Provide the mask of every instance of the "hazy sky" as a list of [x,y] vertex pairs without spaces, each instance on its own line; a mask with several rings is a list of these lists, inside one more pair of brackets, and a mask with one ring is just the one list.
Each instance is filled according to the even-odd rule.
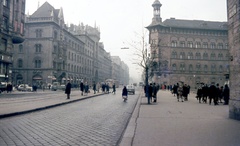
[[[101,35],[101,39],[100,41],[104,43],[104,47],[107,52],[111,52],[111,56],[120,56],[121,60],[128,64],[130,71],[130,76],[132,76],[140,78],[140,76],[134,73],[141,74],[138,66],[133,64],[132,58],[134,51],[129,44],[133,44],[130,42],[139,42],[144,33],[148,32],[144,27],[148,26],[151,22],[153,15],[153,10],[152,5],[155,0],[47,0],[55,9],[63,8],[65,23],[70,24],[70,23],[77,24],[82,23],[86,25],[94,26],[95,22],[100,29]],[[226,0],[160,0],[162,5],[161,10],[161,16],[163,21],[172,17],[178,19],[182,19],[216,21],[227,21]],[[39,4],[41,6],[46,0],[26,0],[26,13],[32,14],[33,12],[37,10]],[[129,50],[121,50],[122,47],[129,47]]]

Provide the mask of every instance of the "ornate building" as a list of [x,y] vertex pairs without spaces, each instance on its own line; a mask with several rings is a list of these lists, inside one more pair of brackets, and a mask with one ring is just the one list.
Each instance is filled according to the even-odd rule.
[[12,58],[13,46],[15,44],[21,43],[25,40],[23,39],[24,33],[24,28],[25,8],[25,0],[0,0],[0,40],[1,38],[0,47],[0,82],[10,82],[14,79],[13,78],[12,74],[14,73],[12,69],[13,57]]
[[229,31],[228,29],[229,39],[230,61],[230,93],[229,112],[229,117],[235,119],[240,120],[240,87],[239,89],[240,81],[240,77],[239,79],[240,73],[240,49],[239,51],[240,45],[240,1],[238,0],[227,0],[228,21]]
[[167,85],[174,84],[180,81],[190,85],[192,89],[197,87],[197,84],[201,82],[209,84],[214,83],[218,83],[222,86],[227,81],[226,76],[229,72],[229,60],[228,37],[228,31],[227,22],[219,22],[196,20],[184,20],[172,18],[166,20],[162,22],[162,19],[160,15],[160,12],[162,4],[157,0],[152,4],[154,16],[151,24],[147,28],[149,31],[149,41],[151,53],[151,56],[155,58],[156,66],[152,69],[154,73],[153,81],[158,83]]
[[66,80],[71,80],[73,86],[78,86],[81,81],[88,82],[90,85],[94,82],[104,82],[106,79],[111,78],[112,73],[111,58],[110,53],[106,52],[103,43],[99,42],[100,38],[100,32],[97,27],[85,26],[83,24],[66,26],[64,22],[63,12],[62,8],[57,10],[47,2],[37,9],[32,15],[26,17],[25,34],[25,40],[23,44],[15,45],[14,56],[14,84],[26,83],[31,85],[35,84],[40,87],[43,85],[50,84],[54,82],[58,82],[65,85]]

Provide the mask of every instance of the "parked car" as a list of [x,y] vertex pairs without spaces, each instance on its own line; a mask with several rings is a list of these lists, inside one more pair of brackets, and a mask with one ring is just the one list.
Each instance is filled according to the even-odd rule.
[[136,94],[135,93],[135,86],[133,85],[128,85],[126,86],[128,93]]
[[34,89],[27,84],[20,84],[17,89],[19,90],[17,91],[31,91],[32,93],[33,90]]
[[54,91],[56,91],[61,88],[61,86],[59,82],[53,82],[52,87],[51,85],[51,90]]
[[0,82],[0,93],[7,90],[7,82]]

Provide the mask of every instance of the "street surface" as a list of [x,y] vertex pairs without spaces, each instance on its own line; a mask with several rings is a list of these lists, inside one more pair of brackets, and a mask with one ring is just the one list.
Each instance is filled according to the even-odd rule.
[[[54,145],[79,145],[83,146],[88,145],[102,145],[107,146],[118,145],[122,137],[124,131],[126,127],[137,102],[139,94],[138,90],[135,95],[129,95],[128,102],[123,102],[121,95],[121,88],[118,88],[116,95],[110,94],[106,94],[99,96],[60,106],[27,114],[16,116],[0,119],[0,146],[11,145],[47,145],[45,146]],[[56,97],[61,98],[67,98],[60,92],[51,92],[42,94],[45,97],[40,97],[32,93],[21,96],[8,98],[9,102],[14,102],[14,98],[22,98],[21,107],[24,102],[27,106],[29,100],[36,100],[37,103],[40,100]],[[79,91],[74,91],[73,94],[75,96],[80,96]],[[0,98],[4,98],[2,94]],[[74,92],[78,92],[76,95]]]

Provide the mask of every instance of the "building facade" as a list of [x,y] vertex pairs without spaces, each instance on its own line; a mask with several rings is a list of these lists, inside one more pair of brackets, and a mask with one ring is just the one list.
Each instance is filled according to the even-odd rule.
[[119,82],[119,84],[124,85],[125,85],[129,84],[129,69],[127,65],[122,61],[121,60],[119,56],[111,56],[112,64],[112,79],[118,80]]
[[12,73],[13,75],[13,69],[12,71],[13,63],[13,58],[12,54],[13,50],[13,45],[15,44],[22,43],[24,40],[24,28],[25,8],[25,0],[0,0],[1,5],[0,6],[0,42],[0,82],[12,82],[13,78]]
[[162,4],[157,0],[155,0],[153,4],[152,4],[154,16],[151,24],[147,28],[149,31],[149,41],[151,53],[151,57],[154,57],[156,64],[153,69],[152,69],[154,73],[153,82],[156,82],[160,84],[171,85],[175,84],[180,81],[190,85],[192,88],[190,89],[196,89],[199,83],[211,84],[211,83],[223,85],[227,82],[226,75],[229,74],[229,59],[228,36],[228,31],[227,22],[219,22],[196,20],[184,20],[172,18],[164,20],[163,23],[160,14]]
[[229,39],[230,61],[230,92],[229,111],[229,117],[235,119],[240,120],[240,90],[239,86],[240,80],[239,75],[240,77],[240,49],[239,51],[240,45],[240,1],[238,0],[227,0],[228,21],[229,31],[228,29]]
[[100,38],[100,33],[99,28],[81,24],[66,26],[63,15],[63,8],[56,9],[47,2],[46,2],[31,15],[26,17],[25,30],[25,39],[24,43],[15,45],[14,56],[14,84],[25,83],[31,85],[36,85],[39,87],[46,86],[54,82],[58,82],[64,85],[68,79],[71,81],[73,86],[77,87],[81,81],[86,82],[91,85],[94,82],[105,82],[106,79],[112,77],[112,69],[111,62],[112,64],[110,53],[106,52],[103,43],[99,42]]

